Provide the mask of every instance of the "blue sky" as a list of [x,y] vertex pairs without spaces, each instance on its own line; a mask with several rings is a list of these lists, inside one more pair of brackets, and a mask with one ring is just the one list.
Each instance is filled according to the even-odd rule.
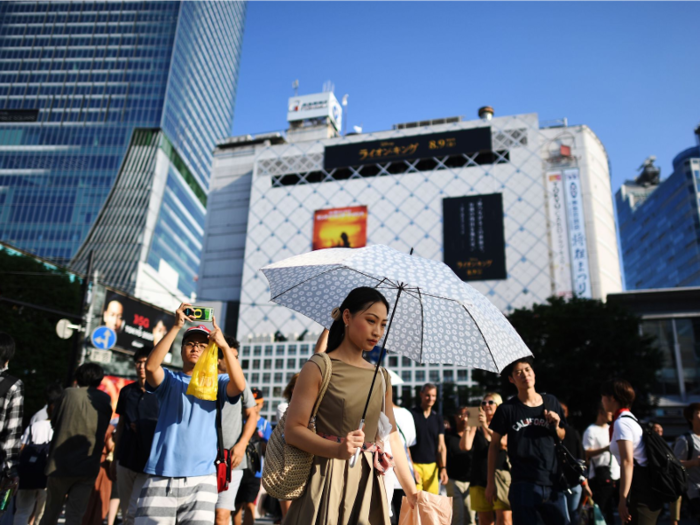
[[700,44],[697,31],[700,3],[690,2],[558,3],[395,2],[249,2],[233,134],[258,133],[286,129],[286,100],[293,95],[292,80],[299,79],[299,94],[320,92],[325,81],[332,80],[338,98],[349,93],[349,127],[362,124],[365,131],[387,130],[395,123],[460,115],[473,119],[479,106],[492,105],[498,115],[537,112],[541,121],[567,117],[570,124],[586,124],[598,135],[610,154],[614,192],[624,180],[636,176],[636,169],[648,155],[656,154],[663,178],[671,174],[671,161],[679,151],[695,144],[693,130],[700,122]]

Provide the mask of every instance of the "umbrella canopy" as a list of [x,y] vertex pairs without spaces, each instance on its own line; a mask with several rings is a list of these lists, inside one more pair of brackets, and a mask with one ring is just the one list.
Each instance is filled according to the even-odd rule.
[[270,285],[272,301],[296,311],[329,328],[332,323],[331,310],[339,306],[352,289],[363,286],[377,288],[395,308],[391,329],[387,328],[388,340],[380,343],[392,352],[404,355],[420,363],[435,363],[452,364],[499,372],[513,361],[532,354],[512,326],[498,309],[485,297],[460,279],[444,263],[403,253],[383,245],[375,245],[359,249],[339,248],[320,250],[292,257],[267,266],[262,269]]

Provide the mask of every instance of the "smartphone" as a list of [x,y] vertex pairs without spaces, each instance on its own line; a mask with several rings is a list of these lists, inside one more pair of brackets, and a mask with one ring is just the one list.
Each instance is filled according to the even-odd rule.
[[196,306],[191,307],[193,308],[186,308],[184,312],[186,316],[194,316],[195,320],[199,321],[210,322],[212,321],[214,313],[213,308],[202,307]]
[[480,425],[479,421],[480,407],[468,407],[468,416],[467,427],[477,427]]

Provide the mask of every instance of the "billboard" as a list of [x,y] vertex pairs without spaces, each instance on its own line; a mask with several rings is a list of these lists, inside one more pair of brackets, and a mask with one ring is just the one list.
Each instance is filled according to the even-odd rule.
[[174,316],[170,313],[117,292],[107,290],[102,311],[101,325],[111,328],[117,335],[117,341],[115,347],[134,352],[140,348],[156,345],[174,324]]
[[98,389],[110,395],[113,412],[112,418],[116,416],[116,409],[119,396],[121,389],[134,382],[134,380],[110,375],[105,375]]
[[569,240],[569,245],[572,264],[572,272],[574,292],[576,296],[586,298],[592,297],[587,248],[587,242],[584,219],[583,203],[581,193],[581,186],[579,174],[579,169],[568,169],[563,172],[564,183],[568,216]]
[[340,247],[357,248],[365,246],[367,241],[367,218],[368,214],[366,206],[354,206],[352,207],[318,210],[314,212],[314,220],[312,246],[312,250]]
[[342,107],[332,92],[325,92],[316,94],[297,96],[289,98],[287,120],[291,122],[308,119],[329,117],[336,130],[340,130],[342,119]]
[[491,127],[482,127],[437,133],[400,137],[374,141],[369,141],[326,147],[324,154],[324,168],[328,170],[337,168],[424,158],[449,156],[459,154],[470,154],[492,151]]
[[503,212],[502,193],[457,197],[443,199],[443,229],[444,261],[463,281],[476,281],[506,279],[505,238]]
[[555,294],[561,297],[572,297],[572,280],[569,247],[569,235],[567,223],[563,177],[561,172],[547,172],[546,176],[548,205],[548,214],[552,237],[552,253]]

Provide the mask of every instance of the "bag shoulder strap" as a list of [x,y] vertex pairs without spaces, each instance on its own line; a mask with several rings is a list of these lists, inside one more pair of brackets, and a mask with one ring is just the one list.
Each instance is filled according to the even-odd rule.
[[330,358],[325,351],[321,353],[317,354],[310,359],[314,359],[318,355],[325,365],[322,369],[322,384],[311,415],[312,419],[316,417],[318,410],[329,385],[332,374],[332,363]]
[[0,384],[0,398],[3,398],[9,391],[20,379],[3,372],[0,376],[2,378],[2,382]]
[[694,441],[690,432],[685,433],[685,438],[687,442],[687,445],[688,451],[686,460],[688,461],[692,459],[692,457],[694,450]]
[[221,401],[220,397],[217,391],[216,410],[216,416],[215,420],[216,424],[217,440],[217,457],[218,461],[222,462],[225,460],[224,447],[223,433],[222,426],[222,410]]

